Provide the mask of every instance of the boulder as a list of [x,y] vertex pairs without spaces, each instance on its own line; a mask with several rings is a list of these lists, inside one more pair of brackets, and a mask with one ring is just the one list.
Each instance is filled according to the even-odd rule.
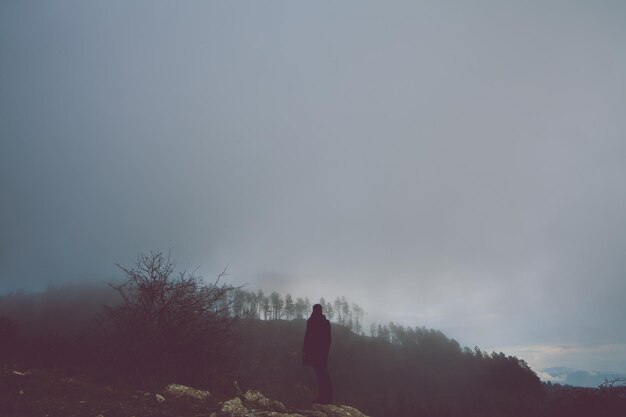
[[243,395],[244,400],[251,408],[270,411],[279,412],[286,412],[287,410],[285,406],[282,402],[275,400],[271,400],[264,396],[260,391],[252,390],[247,390]]
[[199,400],[205,400],[209,399],[211,395],[210,395],[209,391],[200,390],[187,386],[179,384],[170,384],[164,389],[164,393],[172,397],[179,398],[184,397],[193,398]]
[[245,417],[249,412],[248,408],[243,404],[240,398],[236,397],[223,403],[220,410],[219,416],[224,417]]
[[[355,408],[346,405],[324,404],[313,404],[312,409],[290,411],[282,402],[270,399],[257,390],[247,390],[246,392],[221,403],[218,410],[211,413],[209,417],[368,417]],[[197,400],[208,400],[212,398],[209,392],[178,384],[171,384],[163,389],[163,394],[175,398],[191,398]],[[158,403],[166,401],[164,395],[154,394]],[[238,392],[240,386],[235,382],[232,387]],[[151,395],[149,392],[143,395]]]
[[243,395],[243,397],[246,402],[259,408],[268,409],[271,405],[271,401],[266,397],[259,391],[253,390],[247,390]]

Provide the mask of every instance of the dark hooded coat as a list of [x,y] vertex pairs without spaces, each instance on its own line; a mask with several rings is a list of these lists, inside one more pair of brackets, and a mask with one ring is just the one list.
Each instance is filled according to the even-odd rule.
[[304,340],[303,349],[304,356],[303,361],[303,365],[308,366],[324,365],[328,362],[328,357],[331,341],[331,330],[330,323],[323,314],[313,314],[307,321],[307,326]]

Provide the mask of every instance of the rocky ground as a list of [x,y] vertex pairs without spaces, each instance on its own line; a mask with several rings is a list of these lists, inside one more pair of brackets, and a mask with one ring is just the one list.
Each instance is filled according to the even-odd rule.
[[1,366],[0,371],[0,416],[5,417],[151,417],[253,417],[367,417],[357,409],[343,405],[331,405],[313,404],[311,408],[302,410],[293,409],[278,401],[267,398],[261,392],[252,390],[241,392],[235,382],[234,387],[235,396],[226,397],[174,383],[152,392],[103,385],[97,383],[86,376],[61,370],[21,369],[11,366]]

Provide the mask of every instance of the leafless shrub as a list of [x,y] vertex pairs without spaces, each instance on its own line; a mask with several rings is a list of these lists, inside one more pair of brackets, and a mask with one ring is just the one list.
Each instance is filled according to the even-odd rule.
[[140,254],[136,263],[130,268],[118,265],[125,275],[125,280],[120,284],[109,284],[121,296],[121,303],[114,306],[105,306],[101,318],[101,326],[104,336],[106,363],[118,375],[145,382],[184,382],[208,386],[234,362],[231,353],[232,336],[229,330],[232,320],[229,316],[229,292],[236,288],[220,281],[227,275],[225,268],[213,283],[207,284],[195,274],[184,271],[175,274],[175,261],[161,252],[152,252],[148,254]]

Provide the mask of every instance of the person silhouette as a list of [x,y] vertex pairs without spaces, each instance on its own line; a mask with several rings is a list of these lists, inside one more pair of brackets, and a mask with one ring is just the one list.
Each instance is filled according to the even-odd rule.
[[302,353],[302,364],[305,366],[312,366],[316,373],[318,385],[318,396],[313,402],[324,404],[329,404],[333,402],[333,393],[332,386],[328,369],[328,357],[331,341],[331,328],[330,323],[322,312],[322,305],[314,304],[311,317],[307,320],[307,324]]

